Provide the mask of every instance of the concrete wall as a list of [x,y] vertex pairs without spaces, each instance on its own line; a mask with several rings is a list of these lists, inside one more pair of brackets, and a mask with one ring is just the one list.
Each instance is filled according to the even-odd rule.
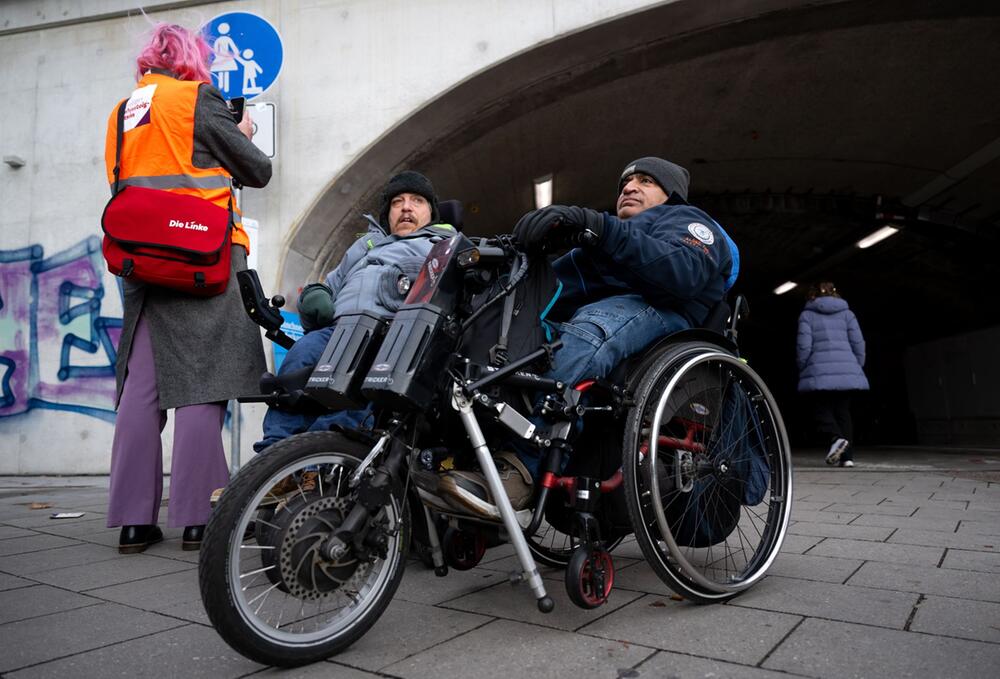
[[1000,326],[923,344],[908,348],[905,355],[905,367],[910,403],[917,421],[918,438],[921,444],[987,445],[993,447],[1000,445],[1000,354],[996,351],[1000,343]]
[[[0,8],[0,156],[19,156],[27,164],[17,169],[0,164],[0,473],[106,473],[113,427],[113,358],[122,313],[116,279],[106,273],[99,249],[99,217],[108,195],[103,166],[104,129],[112,104],[131,90],[133,60],[148,24],[127,1],[6,0]],[[383,135],[450,88],[512,56],[581,28],[659,3],[640,0],[508,0],[501,2],[370,0],[253,0],[245,2],[143,2],[150,19],[199,25],[222,11],[250,11],[269,19],[283,36],[285,59],[279,82],[257,99],[277,104],[277,150],[272,183],[264,190],[244,192],[244,213],[259,220],[258,269],[266,286],[274,286],[293,230],[324,189]],[[244,407],[243,450],[260,432],[261,407]],[[169,466],[169,423],[164,465]]]

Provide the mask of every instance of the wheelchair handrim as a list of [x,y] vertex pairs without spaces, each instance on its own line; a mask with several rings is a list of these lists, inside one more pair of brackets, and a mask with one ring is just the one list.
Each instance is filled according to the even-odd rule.
[[[762,578],[778,554],[785,535],[791,512],[788,505],[781,512],[780,526],[775,527],[768,526],[773,536],[769,540],[772,546],[766,549],[764,563],[755,563],[749,577],[728,584],[710,580],[700,573],[697,567],[690,563],[675,540],[661,502],[653,501],[652,505],[661,539],[666,543],[670,553],[678,563],[685,575],[706,591],[701,594],[715,593],[725,595],[746,589]],[[758,375],[745,363],[738,358],[722,352],[710,352],[700,354],[688,360],[672,375],[657,404],[652,426],[653,433],[660,431],[664,409],[678,383],[694,366],[714,360],[731,365],[747,372],[764,398],[768,408],[768,416],[779,437],[780,453],[784,458],[790,456],[787,435],[774,399]],[[653,497],[660,497],[660,486],[657,470],[658,436],[650,436],[649,454],[649,486]],[[780,497],[771,497],[787,505],[791,502],[792,482],[790,459],[784,459],[782,466]]]

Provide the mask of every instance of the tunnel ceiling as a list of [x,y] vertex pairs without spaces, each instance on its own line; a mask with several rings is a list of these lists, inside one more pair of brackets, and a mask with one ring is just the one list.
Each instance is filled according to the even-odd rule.
[[[745,253],[746,270],[742,285],[759,293],[786,279],[838,276],[890,296],[920,297],[952,306],[966,326],[997,319],[995,310],[980,313],[992,263],[987,256],[1000,228],[1000,3],[956,2],[721,3],[677,2],[613,21],[531,50],[455,88],[393,132],[339,181],[363,186],[353,210],[340,213],[339,223],[354,232],[358,210],[371,207],[379,183],[391,170],[409,166],[428,173],[442,198],[459,198],[466,206],[466,230],[477,235],[506,231],[532,204],[532,179],[553,173],[555,202],[612,208],[618,174],[626,162],[644,154],[663,155],[691,169],[692,199],[724,222]],[[876,227],[876,196],[906,229],[900,235],[868,251],[858,251],[852,243]],[[336,235],[317,245],[324,267],[336,261],[346,239]],[[454,124],[433,128],[434,108],[460,117]],[[322,199],[311,217],[334,216]],[[386,153],[387,145],[408,148],[401,156]],[[363,185],[362,175],[379,177]],[[327,193],[337,196],[337,181]]]

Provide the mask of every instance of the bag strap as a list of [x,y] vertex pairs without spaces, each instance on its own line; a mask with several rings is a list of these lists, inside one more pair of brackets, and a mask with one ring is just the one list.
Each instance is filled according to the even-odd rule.
[[[509,359],[507,352],[508,348],[508,339],[513,318],[515,302],[516,291],[512,291],[505,297],[501,319],[501,323],[500,334],[497,343],[489,350],[489,354],[492,364],[498,367],[505,365]],[[511,271],[511,278],[518,272],[518,264],[516,259],[514,265]]]
[[123,142],[124,126],[124,117],[126,106],[129,100],[127,97],[119,107],[117,113],[116,153],[115,160],[115,165],[113,171],[114,179],[113,196],[119,192],[119,181],[121,162],[121,150]]

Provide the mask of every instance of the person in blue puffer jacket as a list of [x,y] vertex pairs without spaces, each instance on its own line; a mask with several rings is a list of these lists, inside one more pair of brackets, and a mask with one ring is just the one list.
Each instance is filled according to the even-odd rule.
[[850,403],[853,392],[869,390],[869,383],[863,370],[865,362],[865,341],[856,317],[832,282],[822,282],[810,287],[808,302],[799,317],[797,341],[797,363],[799,371],[798,391],[812,394],[817,427],[820,433],[829,439],[829,450],[826,456],[827,464],[854,467],[851,441],[853,437]]

